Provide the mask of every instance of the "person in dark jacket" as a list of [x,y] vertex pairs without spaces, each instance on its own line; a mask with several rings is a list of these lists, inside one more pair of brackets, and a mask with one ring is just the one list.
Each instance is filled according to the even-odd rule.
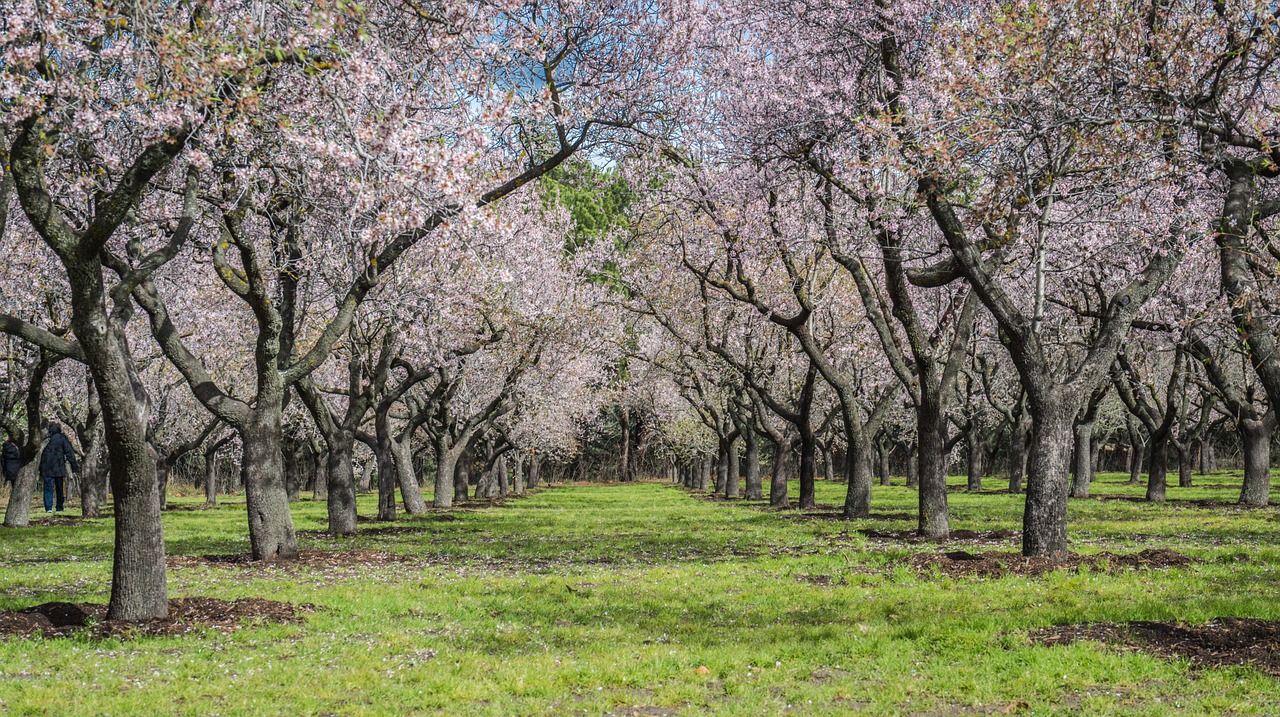
[[39,467],[43,482],[43,495],[46,512],[53,512],[55,508],[54,498],[56,490],[56,511],[62,513],[64,502],[64,486],[67,475],[66,464],[69,462],[73,470],[78,473],[80,469],[72,446],[57,424],[51,422],[48,426],[48,438],[41,454]]
[[2,452],[0,452],[0,468],[2,470],[5,481],[11,483],[15,482],[22,463],[21,451],[19,447],[12,439],[12,437],[7,437],[3,445]]

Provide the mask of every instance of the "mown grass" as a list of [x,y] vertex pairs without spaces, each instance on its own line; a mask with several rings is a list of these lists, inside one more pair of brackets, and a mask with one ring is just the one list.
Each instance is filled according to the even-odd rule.
[[[317,606],[302,625],[249,627],[233,634],[95,642],[79,639],[9,639],[0,641],[0,712],[11,714],[213,715],[604,714],[1278,714],[1277,681],[1247,668],[1209,669],[1089,644],[1050,648],[1028,644],[1025,630],[1058,623],[1139,619],[1201,621],[1224,615],[1279,619],[1280,511],[1092,500],[1071,502],[1073,549],[1083,552],[1168,547],[1204,560],[1192,568],[1155,572],[1052,574],[1042,578],[956,579],[917,574],[901,565],[904,555],[942,548],[869,540],[854,532],[860,528],[903,530],[914,526],[907,520],[830,521],[762,510],[761,506],[701,500],[669,485],[559,486],[493,509],[456,513],[456,520],[402,520],[413,531],[339,539],[303,532],[303,549],[388,551],[413,556],[415,562],[311,570],[216,566],[176,567],[168,572],[172,596],[261,597]],[[0,608],[20,608],[51,600],[106,602],[112,522],[100,519],[73,526],[0,531]],[[213,511],[170,511],[164,519],[171,554],[241,553],[248,551],[243,504],[232,497]],[[958,493],[950,495],[955,529],[1019,528],[1021,496]],[[1235,499],[1239,475],[1197,476],[1197,488],[1169,490],[1171,499]],[[875,513],[914,512],[915,492],[899,486],[874,489]],[[293,505],[295,522],[302,532],[324,529],[324,505],[304,500]],[[1142,495],[1109,473],[1094,488],[1095,493]],[[819,482],[819,502],[839,504],[844,486]],[[1013,540],[966,550],[1017,549]],[[363,496],[361,514],[374,512],[374,498]]]

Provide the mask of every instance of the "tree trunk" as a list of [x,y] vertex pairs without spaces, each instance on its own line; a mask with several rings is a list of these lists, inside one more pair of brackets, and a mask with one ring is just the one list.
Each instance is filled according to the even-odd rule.
[[879,483],[883,486],[887,486],[891,484],[890,479],[890,458],[891,448],[886,442],[882,441],[877,443],[877,468]]
[[1093,422],[1077,422],[1074,428],[1074,437],[1073,478],[1070,494],[1072,498],[1082,499],[1089,497],[1090,485],[1093,479],[1092,465],[1092,446]]
[[22,465],[11,489],[4,522],[4,527],[15,528],[25,528],[30,526],[30,507],[35,494],[35,489],[40,477],[38,469],[39,462],[38,457]]
[[216,505],[217,493],[217,467],[216,453],[205,455],[204,472],[204,486],[206,501],[206,505],[211,507]]
[[918,501],[918,533],[923,537],[933,539],[946,539],[949,534],[949,514],[946,484],[946,417],[923,402],[917,413],[918,445],[918,480],[919,484]]
[[497,475],[499,496],[504,498],[508,496],[511,492],[507,467],[506,457],[504,456],[497,459],[495,470]]
[[398,439],[393,438],[391,442],[391,449],[397,473],[397,479],[406,513],[413,515],[427,513],[427,507],[423,497],[421,488],[414,471],[412,456],[412,446],[411,437],[406,435]]
[[242,474],[244,479],[252,555],[254,560],[294,560],[299,555],[284,476],[280,400],[259,399],[266,407],[255,409],[244,426],[239,429],[242,445]]
[[435,441],[436,473],[433,500],[433,507],[446,509],[453,507],[455,482],[457,455],[444,437],[437,437]]
[[523,457],[517,450],[513,454],[513,490],[518,495],[522,495],[525,493],[524,470],[524,462]]
[[372,458],[365,461],[362,467],[358,487],[359,493],[368,493],[372,491],[372,478],[375,466],[376,459]]
[[1024,418],[1020,418],[1012,430],[1009,447],[1009,493],[1019,495],[1022,491],[1026,465],[1028,429]]
[[919,489],[919,484],[918,474],[919,466],[919,454],[916,445],[908,445],[904,462],[905,483],[907,488],[912,489]]
[[623,406],[621,410],[620,422],[621,428],[620,481],[628,481],[631,479],[630,452],[630,413],[628,407]]
[[799,470],[799,477],[800,490],[799,507],[803,509],[816,509],[816,488],[815,484],[816,462],[816,442],[811,432],[806,430],[801,430],[801,452]]
[[1192,457],[1190,447],[1180,445],[1177,447],[1179,470],[1179,487],[1184,488],[1192,487],[1193,483],[1192,474]]
[[748,431],[745,439],[746,457],[745,482],[745,500],[763,500],[763,491],[759,449],[759,439],[753,432]]
[[728,448],[722,448],[717,458],[715,469],[715,479],[714,494],[725,494],[728,477]]
[[866,517],[870,512],[872,477],[870,457],[874,449],[870,441],[864,437],[862,440],[851,440],[846,456],[845,470],[847,482],[846,498],[843,508],[843,516],[847,518]]
[[740,497],[741,466],[736,443],[737,439],[729,443],[727,466],[727,475],[724,494],[726,498],[735,499]]
[[1239,503],[1244,505],[1265,506],[1269,504],[1270,479],[1270,451],[1272,437],[1276,427],[1278,414],[1275,409],[1271,409],[1260,419],[1247,419],[1240,421],[1239,428],[1244,447],[1244,478]]
[[81,462],[80,485],[80,491],[82,514],[83,518],[98,518],[100,514],[100,504],[105,497],[104,490],[105,486],[103,473],[101,469],[101,453],[96,433],[85,446],[84,456]]
[[776,444],[770,491],[770,506],[778,508],[789,508],[788,487],[788,477],[785,469],[790,447]]
[[[537,488],[541,475],[541,467],[542,455],[534,454],[530,459],[529,486]],[[548,485],[550,484],[549,480]]]
[[357,515],[353,458],[354,439],[350,432],[344,429],[339,429],[336,436],[331,439],[327,456],[327,494],[328,530],[329,534],[346,535],[357,531]]
[[1072,449],[1072,427],[1076,410],[1060,399],[1053,401],[1041,401],[1032,404],[1033,431],[1030,451],[1026,498],[1023,522],[1023,554],[1027,556],[1044,557],[1059,560],[1067,556],[1067,480]]
[[966,466],[967,470],[967,490],[971,492],[982,491],[983,457],[983,442],[979,427],[976,420],[971,418],[969,428],[966,432],[967,460]]
[[383,441],[380,435],[374,453],[377,462],[378,484],[378,506],[377,521],[393,521],[396,517],[395,489],[398,477],[394,457],[390,448],[390,440]]
[[1150,502],[1164,502],[1166,498],[1168,452],[1169,444],[1169,439],[1165,436],[1151,436],[1151,455],[1146,494],[1146,500]]
[[313,446],[312,481],[313,500],[322,500],[327,501],[328,495],[328,484],[327,453],[324,449]]
[[[158,461],[156,466],[157,486],[157,495],[161,511],[167,510],[167,490],[169,483],[170,464],[168,456]],[[153,456],[155,452],[151,449]]]
[[282,463],[283,475],[287,500],[291,503],[300,500],[300,493],[304,480],[303,475],[306,470],[303,450],[301,444],[295,444],[290,452],[290,459],[287,465]]
[[824,447],[822,451],[823,459],[823,474],[824,480],[831,482],[835,480],[833,452],[829,445]]
[[1199,464],[1199,471],[1201,475],[1208,475],[1213,471],[1210,467],[1210,456],[1209,439],[1206,437],[1201,437],[1197,443],[1197,456]]
[[702,471],[699,477],[698,489],[705,491],[709,489],[712,483],[712,475],[715,470],[715,466],[713,460],[707,456],[702,459]]
[[464,449],[454,463],[453,484],[452,490],[455,497],[464,500],[468,500],[470,488],[473,457],[471,451]]

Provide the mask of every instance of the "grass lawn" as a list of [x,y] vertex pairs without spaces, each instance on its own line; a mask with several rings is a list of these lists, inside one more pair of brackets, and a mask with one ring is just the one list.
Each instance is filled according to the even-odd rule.
[[[909,520],[817,520],[761,510],[760,505],[707,501],[663,484],[555,487],[502,506],[394,524],[405,529],[343,539],[324,537],[324,504],[305,500],[292,506],[302,549],[381,551],[409,556],[412,561],[318,568],[183,564],[169,569],[170,596],[261,597],[316,606],[302,624],[251,626],[237,632],[126,640],[11,638],[0,641],[0,713],[125,715],[676,714],[1280,714],[1278,682],[1247,667],[1205,668],[1085,642],[1055,648],[1029,644],[1026,630],[1061,623],[1146,619],[1202,622],[1221,615],[1280,619],[1280,511],[1178,505],[1177,499],[1236,499],[1239,473],[1198,476],[1194,489],[1170,488],[1167,506],[1095,498],[1070,503],[1072,550],[1086,552],[1169,548],[1203,560],[1191,568],[1149,572],[1059,572],[1036,578],[955,578],[919,574],[902,563],[911,552],[1017,549],[1017,542],[943,548],[863,538],[856,529],[905,530]],[[0,608],[16,609],[47,601],[106,602],[110,575],[111,520],[0,531]],[[164,516],[168,552],[177,556],[248,552],[243,500],[231,496],[214,511],[172,510]],[[1022,496],[951,493],[952,529],[1019,529]],[[915,512],[914,490],[875,487],[875,513]],[[1118,474],[1103,474],[1093,492],[1142,496]],[[819,503],[840,504],[845,486],[818,482]],[[375,513],[376,497],[361,496],[361,514]]]

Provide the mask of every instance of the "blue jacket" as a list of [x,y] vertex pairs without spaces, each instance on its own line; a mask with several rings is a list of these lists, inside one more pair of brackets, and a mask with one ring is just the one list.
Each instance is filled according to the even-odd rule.
[[12,440],[7,440],[3,445],[2,457],[0,457],[0,463],[5,479],[10,481],[14,480],[22,465],[21,450]]
[[73,470],[78,473],[80,469],[71,444],[58,427],[52,425],[49,430],[49,437],[41,454],[39,466],[41,477],[67,477],[65,464],[69,462]]

